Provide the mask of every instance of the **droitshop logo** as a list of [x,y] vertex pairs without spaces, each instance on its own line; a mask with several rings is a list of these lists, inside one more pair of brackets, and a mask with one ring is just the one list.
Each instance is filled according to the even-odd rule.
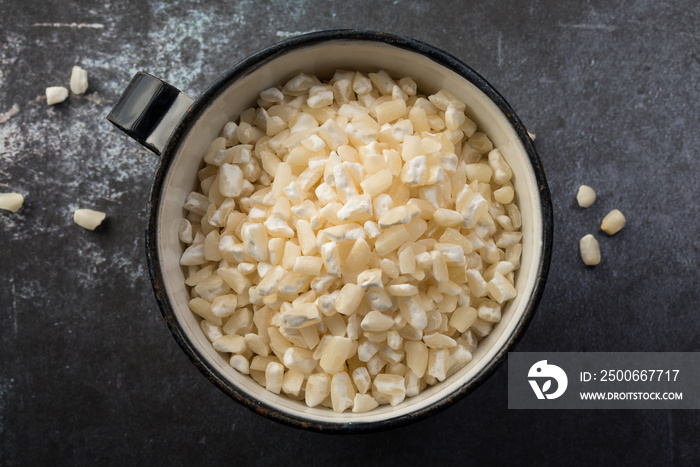
[[[528,380],[538,399],[556,399],[563,395],[567,388],[568,384],[568,378],[563,369],[558,366],[552,364],[548,364],[546,360],[541,360],[532,365],[528,373]],[[552,381],[556,382],[556,386],[552,388]]]

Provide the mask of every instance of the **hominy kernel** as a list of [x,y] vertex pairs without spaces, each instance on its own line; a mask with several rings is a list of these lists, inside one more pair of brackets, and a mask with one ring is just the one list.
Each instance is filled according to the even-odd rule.
[[74,213],[73,219],[76,224],[84,228],[89,230],[93,230],[99,226],[103,222],[106,217],[106,214],[102,212],[89,209],[77,209]]
[[56,86],[52,87],[47,87],[45,91],[47,105],[54,105],[60,103],[64,101],[68,98],[69,92],[65,87]]
[[592,234],[588,234],[580,240],[580,251],[582,259],[585,264],[589,266],[594,266],[600,263],[601,259],[600,247],[598,242]]
[[0,196],[0,208],[12,212],[17,212],[22,206],[24,202],[24,196],[18,193],[2,193]]
[[601,224],[601,229],[609,235],[614,235],[617,233],[625,226],[626,220],[623,214],[619,210],[615,209],[607,214],[603,220]]
[[596,198],[596,194],[594,190],[590,187],[586,185],[581,185],[578,190],[576,197],[579,206],[586,208],[591,206],[595,202]]
[[87,71],[83,69],[78,66],[74,66],[71,73],[70,80],[70,89],[73,93],[78,95],[86,92],[88,87],[88,78]]

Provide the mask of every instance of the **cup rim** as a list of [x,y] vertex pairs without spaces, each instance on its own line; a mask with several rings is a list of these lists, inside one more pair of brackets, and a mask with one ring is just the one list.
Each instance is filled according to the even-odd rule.
[[[222,74],[196,99],[166,143],[156,170],[150,196],[145,241],[149,273],[156,299],[164,319],[175,340],[191,361],[205,377],[227,395],[253,412],[286,425],[318,432],[345,433],[364,433],[384,430],[401,426],[426,418],[445,409],[472,392],[494,373],[506,359],[508,354],[520,340],[532,320],[543,293],[551,258],[553,242],[553,216],[551,198],[543,168],[533,143],[524,126],[511,107],[495,88],[469,66],[447,52],[417,40],[394,34],[369,30],[339,29],[313,32],[283,40],[247,57]],[[336,422],[305,419],[302,415],[294,416],[260,400],[250,397],[209,366],[206,358],[197,348],[179,325],[174,309],[168,297],[158,250],[158,214],[168,171],[190,127],[230,83],[279,56],[294,50],[332,41],[349,41],[382,43],[422,55],[468,80],[482,92],[498,107],[515,131],[528,156],[538,185],[542,218],[542,248],[532,293],[513,331],[499,351],[479,372],[456,391],[430,405],[413,412],[379,421]]]

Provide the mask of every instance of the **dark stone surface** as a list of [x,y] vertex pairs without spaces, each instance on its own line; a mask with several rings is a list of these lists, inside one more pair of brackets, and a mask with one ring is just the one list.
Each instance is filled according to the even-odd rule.
[[[327,2],[295,1],[53,2],[7,0],[0,3],[0,115],[18,104],[19,113],[0,125],[0,191],[23,192],[27,202],[18,214],[0,212],[0,465],[84,464],[209,465],[224,463],[300,464],[420,463],[459,465],[477,463],[600,464],[697,464],[700,417],[692,411],[508,411],[505,366],[471,396],[428,420],[379,435],[329,436],[287,428],[256,415],[234,403],[200,375],[173,341],[158,311],[147,276],[143,239],[148,194],[156,157],[115,131],[104,117],[135,71],[147,70],[196,97],[223,70],[261,48],[298,32],[334,28],[369,28],[407,35],[440,47],[471,65],[503,94],[537,139],[536,143],[548,175],[555,211],[555,245],[548,285],[537,314],[518,351],[699,351],[698,282],[699,174],[700,4],[693,2],[519,1],[473,2]],[[68,85],[71,67],[77,63],[89,71],[90,91],[54,107],[47,107],[42,95],[47,85]],[[80,206],[107,211],[109,220],[93,233],[72,224],[71,211]],[[578,239],[593,232],[601,243],[603,262],[594,269],[583,267],[578,254]],[[597,228],[604,214],[615,207],[625,213],[629,224],[616,237],[608,237]],[[577,207],[574,196],[579,183],[591,184],[599,194],[595,205],[586,211]]]

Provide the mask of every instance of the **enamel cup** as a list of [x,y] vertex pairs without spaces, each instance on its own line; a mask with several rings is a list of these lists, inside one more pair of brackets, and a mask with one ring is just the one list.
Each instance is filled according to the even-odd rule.
[[[532,318],[543,292],[552,250],[552,206],[543,168],[532,141],[523,125],[504,98],[485,80],[472,69],[454,57],[436,48],[409,38],[371,31],[337,30],[311,33],[289,39],[269,47],[233,66],[196,99],[145,73],[137,73],[107,118],[130,136],[160,156],[150,199],[146,241],[150,275],[157,300],[165,320],[175,339],[194,364],[210,381],[235,400],[257,413],[292,426],[327,432],[374,431],[403,424],[426,417],[449,406],[475,389],[498,368],[523,334]],[[480,343],[471,362],[452,376],[395,406],[385,405],[366,413],[336,413],[325,407],[309,408],[302,402],[269,392],[249,377],[233,370],[225,356],[217,352],[201,331],[197,318],[188,307],[189,296],[179,259],[184,249],[178,238],[178,222],[186,215],[183,205],[188,194],[196,188],[204,151],[227,122],[237,119],[241,112],[255,104],[260,92],[275,85],[281,85],[302,71],[328,80],[337,69],[371,72],[383,69],[396,78],[408,76],[415,80],[421,93],[429,94],[445,88],[467,104],[466,113],[501,151],[512,170],[517,203],[522,215],[522,248],[521,266],[515,275],[516,297],[503,308],[501,320]]]

